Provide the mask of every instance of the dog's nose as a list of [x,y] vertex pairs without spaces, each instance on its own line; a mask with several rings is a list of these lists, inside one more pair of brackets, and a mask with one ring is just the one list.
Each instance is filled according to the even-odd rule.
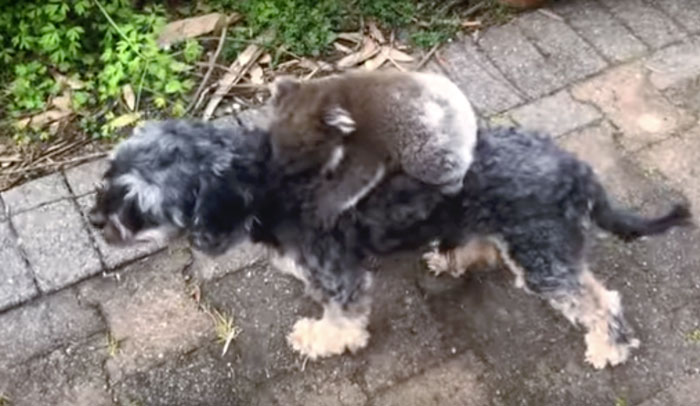
[[96,228],[101,229],[106,225],[106,217],[101,213],[93,211],[91,211],[88,215],[88,220],[91,225]]

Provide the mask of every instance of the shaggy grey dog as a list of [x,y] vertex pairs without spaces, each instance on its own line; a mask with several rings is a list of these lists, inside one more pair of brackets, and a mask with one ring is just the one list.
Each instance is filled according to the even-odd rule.
[[299,319],[287,339],[295,350],[313,359],[359,349],[367,345],[371,275],[362,264],[368,256],[426,247],[438,240],[440,249],[424,254],[430,270],[458,275],[477,261],[500,262],[516,275],[516,285],[548,301],[574,323],[586,328],[586,360],[597,368],[624,362],[631,348],[638,346],[624,319],[618,293],[606,289],[588,269],[584,257],[586,223],[590,222],[626,240],[659,233],[690,222],[689,208],[680,204],[661,217],[649,219],[614,209],[590,167],[556,146],[550,138],[514,129],[485,129],[480,131],[472,165],[465,178],[463,189],[455,197],[446,197],[437,190],[401,174],[387,178],[353,209],[343,214],[331,230],[316,228],[305,211],[320,181],[318,169],[289,177],[269,159],[270,149],[266,131],[231,129],[181,121],[149,123],[116,149],[90,217],[91,224],[104,230],[105,238],[114,243],[127,243],[142,239],[165,238],[186,232],[195,247],[216,255],[246,237],[269,246],[281,255],[276,264],[304,281],[310,293],[325,306],[322,319]]

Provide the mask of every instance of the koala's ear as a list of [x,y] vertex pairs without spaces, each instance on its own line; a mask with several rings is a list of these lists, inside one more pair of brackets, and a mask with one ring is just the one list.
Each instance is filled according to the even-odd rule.
[[323,119],[325,125],[337,130],[344,135],[348,135],[356,130],[356,123],[348,110],[338,106],[331,108],[325,112]]
[[286,76],[281,76],[275,79],[270,86],[271,97],[270,101],[273,105],[277,105],[282,99],[291,94],[297,91],[301,85],[300,81],[291,76],[285,75]]

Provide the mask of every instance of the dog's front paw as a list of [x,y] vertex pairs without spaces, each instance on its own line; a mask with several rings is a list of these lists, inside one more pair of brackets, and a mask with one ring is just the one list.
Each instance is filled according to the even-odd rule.
[[287,337],[288,342],[295,351],[312,360],[342,354],[347,350],[353,353],[367,345],[369,338],[369,333],[366,329],[366,322],[361,319],[351,319],[335,320],[302,318],[296,322],[291,333]]
[[425,263],[427,267],[429,272],[436,276],[449,271],[449,265],[446,257],[437,251],[431,251],[423,254],[422,258]]
[[615,366],[624,363],[627,359],[632,349],[638,348],[641,342],[637,339],[632,339],[623,343],[613,343],[610,337],[607,333],[588,332],[585,337],[586,348],[585,360],[596,369],[603,369],[606,365]]

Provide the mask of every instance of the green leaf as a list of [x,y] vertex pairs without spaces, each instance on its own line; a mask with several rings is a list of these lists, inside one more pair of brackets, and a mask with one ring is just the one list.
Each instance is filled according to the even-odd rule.
[[166,93],[171,94],[181,92],[183,89],[182,82],[173,79],[169,81],[168,81],[164,89]]

